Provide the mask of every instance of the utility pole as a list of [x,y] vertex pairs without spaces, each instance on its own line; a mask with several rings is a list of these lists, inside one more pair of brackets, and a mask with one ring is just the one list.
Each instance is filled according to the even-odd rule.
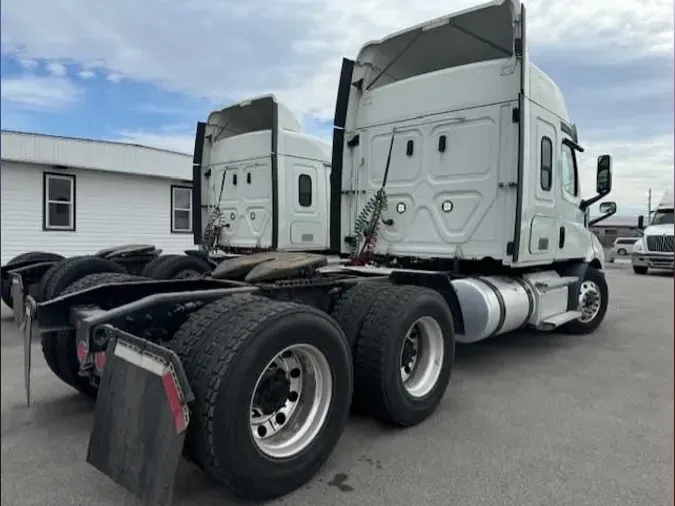
[[651,216],[652,198],[652,191],[651,187],[648,191],[648,209],[647,220],[650,220]]

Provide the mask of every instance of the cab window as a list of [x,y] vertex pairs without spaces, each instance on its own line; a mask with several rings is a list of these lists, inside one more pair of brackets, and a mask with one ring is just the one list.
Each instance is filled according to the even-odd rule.
[[540,185],[543,191],[550,191],[552,184],[553,146],[550,138],[545,136],[541,138],[540,153]]
[[565,193],[574,197],[578,196],[579,190],[577,164],[574,150],[569,146],[563,143],[561,151],[561,178],[562,188]]

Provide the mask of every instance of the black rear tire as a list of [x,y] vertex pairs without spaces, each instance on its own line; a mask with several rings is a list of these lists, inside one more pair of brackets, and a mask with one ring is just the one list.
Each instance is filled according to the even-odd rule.
[[[26,252],[28,253],[23,253],[11,259],[5,266],[9,267],[20,262],[24,262],[29,261],[35,263],[63,260],[64,256],[58,254],[46,252]],[[12,299],[11,286],[9,279],[2,279],[0,287],[2,299],[8,307],[13,308],[13,303]]]
[[607,311],[609,294],[608,287],[604,273],[600,270],[592,266],[588,266],[580,283],[578,284],[580,291],[585,282],[593,283],[599,292],[598,296],[600,297],[598,310],[595,316],[591,319],[587,321],[583,321],[578,319],[567,323],[562,326],[562,330],[567,333],[577,335],[582,335],[591,333],[595,331],[603,321]]
[[179,255],[160,255],[149,262],[144,266],[140,274],[145,277],[152,278],[154,272],[157,267],[170,258],[176,256],[181,256]]
[[261,300],[261,297],[244,294],[231,296],[216,300],[190,315],[187,320],[175,334],[167,346],[177,354],[184,366],[192,367],[188,362],[194,358],[203,340],[218,332],[218,326],[217,319],[214,319],[214,313],[228,314],[242,306]]
[[646,275],[648,272],[648,267],[640,266],[633,266],[634,273],[640,275]]
[[151,278],[158,280],[162,280],[177,279],[195,277],[199,277],[207,275],[212,271],[211,267],[204,259],[186,255],[167,255],[166,259],[158,264],[152,271]]
[[[88,378],[83,377],[78,374],[80,368],[77,353],[76,335],[74,331],[65,331],[52,334],[43,334],[41,340],[43,355],[48,366],[62,381],[88,397],[95,398],[99,389],[91,383]],[[63,295],[110,283],[129,281],[142,278],[133,275],[118,273],[97,273],[83,277],[69,286],[59,295]]]
[[[246,304],[225,313],[222,308],[229,304],[225,298],[199,310],[186,324],[185,331],[199,333],[201,345],[192,347],[190,359],[185,362],[185,370],[195,395],[186,444],[210,477],[226,487],[236,496],[256,501],[269,500],[289,493],[309,481],[325,462],[339,440],[348,419],[353,374],[349,348],[343,332],[329,316],[313,308],[293,303],[281,303],[258,297],[250,297]],[[260,375],[275,356],[290,346],[304,344],[313,346],[326,358],[332,380],[332,395],[326,416],[309,445],[298,453],[284,458],[275,458],[263,454],[254,441],[251,431],[251,399]]]
[[627,253],[627,251],[623,248],[621,248],[617,250],[617,254],[621,256],[625,256]]
[[81,256],[66,259],[56,264],[50,268],[42,279],[40,292],[44,300],[49,300],[54,298],[61,294],[65,289],[78,280],[91,274],[108,272],[126,274],[126,272],[123,267],[116,263],[106,259],[93,256]]
[[331,312],[331,315],[342,329],[353,351],[364,321],[377,295],[384,290],[391,288],[393,285],[387,282],[371,281],[372,282],[365,281],[356,284],[341,295]]
[[[364,320],[356,346],[354,361],[355,379],[355,398],[358,406],[366,406],[369,413],[383,423],[401,427],[413,426],[427,419],[436,409],[447,389],[454,359],[454,331],[452,314],[445,300],[435,290],[413,286],[393,286],[389,289],[381,292],[376,297]],[[440,363],[434,374],[429,374],[432,380],[427,383],[428,389],[416,396],[406,388],[402,374],[402,358],[408,333],[416,329],[421,332],[420,325],[434,328],[434,345],[427,346],[427,350],[436,350],[436,359],[428,363]],[[423,365],[423,348],[419,345],[419,366]],[[420,343],[424,343],[422,334]]]

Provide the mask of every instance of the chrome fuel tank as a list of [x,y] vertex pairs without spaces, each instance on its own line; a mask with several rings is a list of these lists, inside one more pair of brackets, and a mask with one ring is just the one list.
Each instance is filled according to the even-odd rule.
[[484,277],[454,279],[452,284],[457,293],[464,320],[465,334],[456,336],[456,341],[462,343],[472,343],[493,336],[519,329],[527,324],[535,309],[535,299],[531,289],[521,278],[501,276],[488,276]]

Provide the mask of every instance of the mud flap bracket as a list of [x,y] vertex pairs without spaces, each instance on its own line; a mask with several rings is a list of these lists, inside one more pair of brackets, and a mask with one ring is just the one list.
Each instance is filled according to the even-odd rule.
[[160,506],[171,504],[176,471],[181,458],[186,431],[190,418],[188,403],[193,400],[193,395],[179,359],[173,351],[125,332],[107,324],[99,327],[109,335],[106,365],[101,377],[86,461],[137,496],[144,504]]

